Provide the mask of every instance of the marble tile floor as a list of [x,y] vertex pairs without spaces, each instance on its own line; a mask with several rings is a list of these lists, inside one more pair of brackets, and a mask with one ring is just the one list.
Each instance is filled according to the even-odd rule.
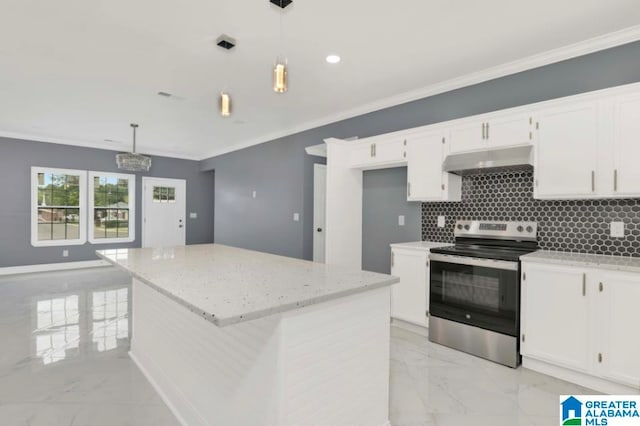
[[[178,425],[177,421],[142,374],[128,357],[131,319],[130,280],[126,274],[114,268],[93,269],[0,277],[0,426],[27,425],[31,426]],[[390,417],[393,426],[437,425],[441,426],[466,424],[499,426],[508,425],[544,426],[557,424],[558,394],[594,393],[586,389],[521,368],[514,370],[428,342],[425,337],[392,326],[390,394]]]

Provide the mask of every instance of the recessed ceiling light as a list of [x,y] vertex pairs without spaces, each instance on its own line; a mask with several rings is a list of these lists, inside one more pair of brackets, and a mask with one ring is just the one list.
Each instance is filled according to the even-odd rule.
[[341,60],[340,56],[335,54],[331,54],[326,57],[326,62],[330,63],[331,64],[336,64],[340,62]]

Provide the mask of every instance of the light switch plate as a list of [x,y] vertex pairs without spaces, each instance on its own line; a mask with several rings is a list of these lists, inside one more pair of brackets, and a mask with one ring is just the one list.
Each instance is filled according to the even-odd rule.
[[190,212],[189,216],[191,220],[192,219],[196,219],[197,217],[197,213],[195,212]]
[[405,226],[405,216],[403,215],[399,215],[398,218],[398,225],[401,226]]
[[252,193],[252,198],[256,198],[257,194],[257,191],[254,190]]
[[611,222],[610,225],[610,229],[611,237],[616,238],[624,238],[624,222]]
[[299,222],[299,213],[294,213],[293,216],[293,220],[297,222],[298,220]]
[[445,227],[446,217],[444,216],[438,216],[437,221],[437,226],[441,228],[443,228]]

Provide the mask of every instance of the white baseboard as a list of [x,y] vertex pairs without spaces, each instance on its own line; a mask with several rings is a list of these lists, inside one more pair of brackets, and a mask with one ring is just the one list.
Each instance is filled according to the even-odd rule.
[[640,389],[633,388],[625,385],[612,382],[608,380],[597,377],[587,374],[571,370],[542,361],[526,357],[522,358],[522,367],[582,386],[583,387],[591,389],[608,394],[628,395],[631,394],[640,394]]
[[46,264],[24,265],[25,266],[4,267],[0,268],[0,276],[31,273],[55,271],[90,268],[110,266],[110,263],[104,260],[93,260],[91,261],[86,261],[66,262]]

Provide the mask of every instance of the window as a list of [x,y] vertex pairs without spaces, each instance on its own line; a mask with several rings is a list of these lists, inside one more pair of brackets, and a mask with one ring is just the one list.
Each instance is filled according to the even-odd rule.
[[153,203],[176,203],[175,196],[175,187],[153,186]]
[[135,175],[97,172],[89,172],[89,212],[91,219],[89,225],[89,242],[94,243],[130,242],[135,240]]
[[86,171],[63,169],[52,169],[37,167],[32,167],[31,196],[32,212],[31,241],[33,246],[47,246],[84,244],[86,240]]

